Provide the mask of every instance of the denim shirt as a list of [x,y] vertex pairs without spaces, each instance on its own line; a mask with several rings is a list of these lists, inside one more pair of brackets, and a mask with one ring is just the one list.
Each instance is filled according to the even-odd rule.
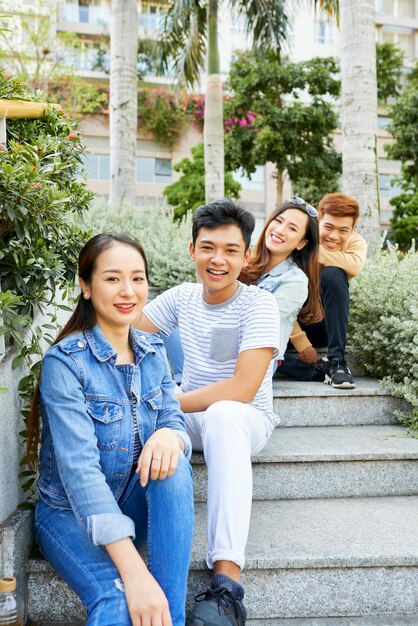
[[43,360],[40,390],[43,441],[40,454],[40,472],[38,484],[40,498],[51,507],[72,510],[85,529],[91,541],[100,546],[129,536],[135,538],[134,522],[120,511],[118,502],[128,482],[134,461],[133,456],[134,435],[133,420],[137,421],[142,446],[158,428],[171,428],[185,441],[185,456],[190,460],[191,444],[184,426],[184,416],[174,395],[175,385],[171,378],[162,340],[156,335],[144,335],[131,328],[130,343],[134,353],[134,363],[116,365],[117,352],[107,341],[98,325],[90,330],[71,335],[49,349]]
[[275,296],[280,312],[280,332],[279,353],[278,360],[283,360],[286,349],[292,329],[298,313],[308,297],[308,279],[304,272],[298,267],[291,256],[290,256],[258,279],[257,286],[270,292]]

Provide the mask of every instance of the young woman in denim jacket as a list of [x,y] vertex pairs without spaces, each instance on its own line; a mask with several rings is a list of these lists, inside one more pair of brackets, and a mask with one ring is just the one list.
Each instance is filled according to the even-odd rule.
[[[40,455],[39,500],[36,509],[36,532],[41,549],[47,559],[76,592],[87,608],[89,626],[184,626],[186,587],[193,528],[193,501],[190,459],[190,441],[184,429],[184,417],[173,395],[174,384],[171,379],[162,343],[158,336],[145,336],[131,326],[139,316],[147,298],[147,265],[142,247],[129,237],[113,234],[93,236],[79,255],[79,277],[82,294],[74,314],[44,358],[39,393],[42,422],[42,443]],[[32,452],[36,447],[36,399],[29,427]],[[146,542],[148,549],[148,569],[135,547]]]
[[288,201],[277,208],[270,214],[256,244],[250,261],[241,274],[240,280],[248,284],[254,284],[273,293],[279,306],[280,314],[280,340],[278,364],[283,360],[291,331],[298,314],[300,319],[315,322],[320,321],[323,315],[319,292],[319,277],[318,254],[319,239],[318,214],[315,208],[297,196],[293,196]]

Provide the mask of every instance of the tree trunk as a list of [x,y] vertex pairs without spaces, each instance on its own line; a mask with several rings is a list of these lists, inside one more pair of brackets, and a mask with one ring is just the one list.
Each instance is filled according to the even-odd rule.
[[137,67],[138,27],[137,4],[136,0],[111,0],[111,35],[110,40],[111,46],[109,122],[110,126],[110,190],[109,201],[110,205],[120,204],[124,202],[134,203],[135,199],[137,112]]
[[208,0],[207,8],[208,14],[208,71],[205,103],[204,126],[204,149],[205,171],[205,197],[207,202],[224,197],[224,140],[223,117],[223,101],[217,31],[218,21],[218,0]]
[[276,202],[277,206],[280,206],[283,202],[283,172],[281,171],[277,171],[276,174]]
[[380,224],[377,170],[376,135],[377,117],[376,55],[375,40],[375,0],[340,0],[341,63],[342,79],[342,124],[343,146],[343,191],[359,201],[361,216],[358,229],[369,243],[369,254],[374,254],[379,246],[380,234]]

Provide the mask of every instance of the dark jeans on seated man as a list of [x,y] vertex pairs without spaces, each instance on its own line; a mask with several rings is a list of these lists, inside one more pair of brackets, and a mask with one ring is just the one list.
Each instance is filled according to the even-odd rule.
[[[349,314],[349,286],[346,273],[340,268],[330,266],[322,269],[320,281],[321,297],[324,310],[324,319],[319,323],[307,325],[299,324],[314,348],[327,347],[327,360],[320,359],[316,364],[309,364],[300,360],[296,354],[286,352],[285,359],[278,368],[277,374],[303,381],[324,381],[336,387],[354,387],[354,382],[345,362],[345,351]],[[328,371],[333,367],[335,380],[332,381]]]

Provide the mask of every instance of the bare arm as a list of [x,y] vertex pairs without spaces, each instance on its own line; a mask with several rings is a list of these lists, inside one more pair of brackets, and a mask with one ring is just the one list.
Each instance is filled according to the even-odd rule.
[[172,626],[168,602],[163,591],[155,579],[148,570],[144,562],[137,551],[131,539],[127,538],[106,545],[106,549],[118,570],[124,584],[126,599],[133,626],[140,626],[145,623],[150,624],[158,624],[162,626]]
[[185,412],[194,412],[206,410],[212,403],[222,400],[232,400],[247,403],[251,402],[254,398],[263,380],[273,355],[273,347],[268,347],[242,351],[239,355],[234,373],[231,378],[225,379],[205,386],[201,388],[186,392],[177,396],[181,409]]
[[135,324],[135,328],[142,331],[150,333],[156,333],[160,331],[160,329],[151,322],[146,315],[142,313],[141,316]]

